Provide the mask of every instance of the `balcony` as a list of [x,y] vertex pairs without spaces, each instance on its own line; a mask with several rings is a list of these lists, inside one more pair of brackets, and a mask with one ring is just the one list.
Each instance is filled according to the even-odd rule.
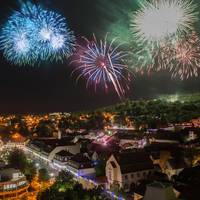
[[22,196],[27,193],[27,188],[28,190],[29,184],[27,182],[26,178],[23,177],[23,178],[16,180],[12,181],[2,182],[0,184],[0,199],[12,199],[17,197]]

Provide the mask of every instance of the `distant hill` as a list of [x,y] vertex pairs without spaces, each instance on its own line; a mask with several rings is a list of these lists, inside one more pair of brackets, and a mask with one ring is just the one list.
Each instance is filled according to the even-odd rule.
[[164,95],[158,96],[158,99],[165,101],[172,102],[178,101],[185,102],[200,101],[200,93],[196,93],[192,94],[182,94],[168,95]]
[[200,93],[194,93],[192,94],[181,94],[165,95],[161,95],[156,98],[152,99],[144,100],[145,99],[137,100],[130,100],[128,99],[121,103],[120,103],[106,107],[97,109],[97,111],[118,111],[118,109],[124,107],[125,110],[128,105],[130,107],[131,104],[136,104],[134,103],[143,104],[148,104],[152,102],[166,102],[168,106],[178,102],[185,104],[183,103],[190,103],[192,104],[196,102],[197,103],[199,102],[200,104]]
[[158,98],[149,100],[136,100],[138,101],[127,100],[121,103],[111,106],[107,107],[97,110],[97,112],[110,112],[118,116],[119,121],[124,121],[128,118],[133,120],[139,124],[147,124],[151,127],[154,127],[155,124],[162,124],[173,123],[186,122],[192,119],[200,118],[200,94],[178,94],[174,95],[170,95],[160,96]]

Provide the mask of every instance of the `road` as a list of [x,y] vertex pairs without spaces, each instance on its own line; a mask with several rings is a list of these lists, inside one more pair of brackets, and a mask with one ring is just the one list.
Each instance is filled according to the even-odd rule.
[[[0,148],[0,152],[1,151],[4,149],[8,149],[17,148],[15,147],[19,148],[24,151],[28,158],[32,160],[36,165],[36,166],[38,169],[42,168],[46,168],[50,173],[51,178],[53,178],[57,176],[59,172],[59,171],[64,170],[69,172],[73,175],[75,180],[77,180],[81,178],[93,184],[95,185],[93,186],[98,186],[98,185],[94,180],[90,179],[80,176],[67,168],[67,166],[64,167],[57,164],[56,165],[46,158],[42,156],[37,153],[33,152],[32,150],[25,146],[19,145],[21,146],[13,145],[14,146],[9,145],[9,147],[5,145],[4,146]],[[102,188],[102,196],[106,197],[109,199],[125,200],[124,198],[116,196],[113,192],[106,190]]]

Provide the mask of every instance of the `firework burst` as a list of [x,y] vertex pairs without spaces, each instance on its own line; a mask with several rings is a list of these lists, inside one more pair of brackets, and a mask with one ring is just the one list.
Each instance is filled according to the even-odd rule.
[[45,10],[40,6],[38,6],[30,4],[26,4],[22,6],[22,14],[31,21],[33,21],[35,28],[32,37],[34,38],[32,39],[37,45],[37,51],[40,58],[40,59],[45,60],[57,60],[61,60],[65,57],[66,57],[70,56],[73,52],[75,48],[75,37],[73,33],[68,27],[66,23],[66,19],[60,15],[52,11]]
[[133,14],[131,22],[131,30],[134,36],[139,42],[143,43],[154,43],[158,44],[170,38],[170,39],[174,36],[179,35],[183,33],[186,33],[192,29],[194,23],[197,19],[197,14],[196,10],[197,6],[193,4],[192,0],[184,1],[186,0],[155,0],[149,1],[145,0],[140,3],[140,9]]
[[147,62],[147,59],[141,58],[144,62],[145,59],[145,61],[142,65],[140,62],[138,69],[137,67],[138,72],[144,73],[145,72],[149,73],[153,72],[157,72],[161,70],[168,70],[173,73],[172,74],[172,78],[179,77],[183,80],[183,79],[187,79],[191,77],[197,77],[200,67],[200,41],[196,33],[194,31],[190,34],[182,37],[175,40],[171,43],[167,43],[163,45],[156,49],[152,49],[148,51],[147,55],[151,55],[151,58],[149,58],[150,62]]
[[73,32],[69,30],[68,26],[66,23],[66,19],[60,15],[52,11],[44,10],[41,6],[37,6],[30,3],[26,3],[28,4],[23,4],[20,11],[15,11],[9,19],[3,28],[1,32],[0,41],[0,47],[3,51],[5,57],[10,61],[15,64],[20,65],[26,65],[28,64],[33,65],[41,61],[46,61],[61,60],[66,57],[70,56],[73,52],[75,48],[75,38]]
[[121,45],[114,46],[115,40],[117,39],[114,39],[109,43],[106,36],[105,39],[98,42],[95,36],[93,36],[93,40],[91,42],[85,38],[86,46],[80,46],[77,54],[75,55],[76,59],[72,62],[78,65],[72,73],[80,72],[77,78],[77,81],[82,77],[87,80],[86,86],[88,89],[89,85],[95,86],[95,92],[98,87],[103,87],[107,92],[111,85],[115,90],[118,96],[121,98],[125,95],[125,90],[123,86],[122,81],[127,81],[125,73],[127,73],[129,78],[128,69],[124,63],[125,59],[127,55],[125,52],[119,50]]
[[191,77],[196,77],[198,76],[198,72],[200,69],[200,41],[198,37],[194,31],[193,33],[188,36],[185,38],[179,40],[175,45],[173,50],[174,52],[173,61],[171,65],[170,64],[170,69],[172,72],[172,77],[180,77],[180,79],[187,79]]
[[35,63],[36,57],[37,57],[33,50],[34,46],[31,43],[30,37],[33,31],[34,31],[34,27],[32,26],[27,29],[26,24],[31,24],[31,23],[28,19],[24,19],[19,12],[15,12],[9,19],[5,26],[3,28],[1,32],[0,39],[0,49],[4,51],[3,52],[4,56],[11,62],[16,65],[20,65],[31,64]]
[[[136,72],[145,73],[149,74],[153,72],[157,72],[161,70],[169,70],[172,74],[172,78],[178,77],[182,80],[187,79],[191,77],[197,77],[200,69],[200,41],[196,33],[192,32],[191,34],[182,36],[170,43],[163,44],[157,48],[151,49],[144,49],[139,52],[139,56],[135,60]],[[143,56],[148,55],[148,59]],[[144,53],[146,50],[146,54]]]

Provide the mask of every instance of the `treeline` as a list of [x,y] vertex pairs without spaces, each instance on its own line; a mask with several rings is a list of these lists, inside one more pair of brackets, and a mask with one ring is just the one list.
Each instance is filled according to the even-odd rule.
[[187,102],[179,101],[172,102],[165,100],[151,100],[147,101],[141,100],[143,101],[127,101],[118,105],[104,109],[104,111],[109,112],[115,113],[118,118],[120,119],[117,119],[123,123],[127,117],[134,121],[135,124],[139,126],[145,124],[146,124],[151,127],[153,126],[165,124],[170,123],[177,123],[190,121],[192,119],[199,118],[200,116],[200,101],[198,100],[185,101]]
[[106,126],[116,124],[128,126],[133,125],[137,128],[158,128],[166,125],[170,123],[177,123],[186,122],[200,117],[200,102],[199,98],[192,98],[190,97],[188,101],[184,101],[180,99],[173,102],[168,100],[167,98],[163,99],[145,100],[135,101],[127,100],[122,103],[112,106],[96,110],[92,112],[76,113],[72,114],[69,118],[61,120],[62,127],[69,127],[73,129],[79,129],[81,128],[90,130],[91,129],[101,129]]

